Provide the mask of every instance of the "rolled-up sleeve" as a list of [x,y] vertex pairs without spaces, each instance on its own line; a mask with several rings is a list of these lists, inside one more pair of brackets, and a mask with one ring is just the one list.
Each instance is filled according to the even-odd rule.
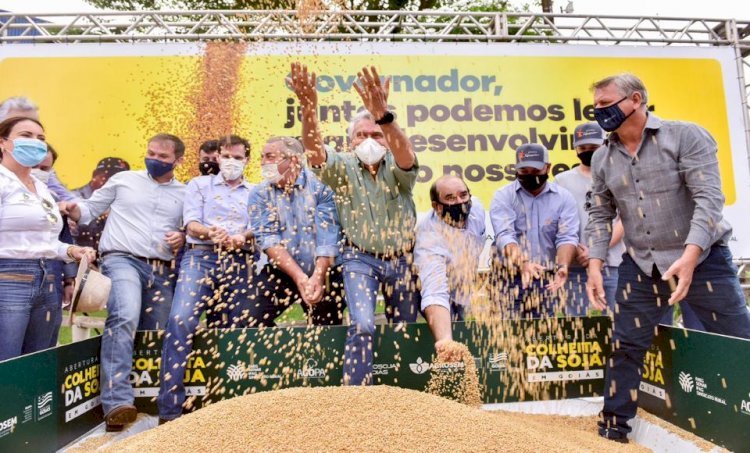
[[197,180],[193,179],[187,184],[184,202],[183,203],[183,220],[185,225],[186,225],[193,221],[204,224],[203,208],[205,204],[205,198],[200,188]]
[[277,207],[270,199],[269,188],[271,186],[266,185],[257,187],[250,196],[249,202],[250,210],[254,215],[251,218],[251,229],[255,237],[260,250],[266,250],[281,243],[282,239]]
[[434,232],[418,232],[414,252],[414,258],[421,284],[421,310],[431,305],[438,305],[450,310],[450,293],[447,274],[447,251],[444,247],[440,247],[440,240]]
[[585,228],[585,235],[588,239],[589,257],[606,262],[612,233],[612,221],[618,215],[613,200],[613,196],[606,184],[603,172],[605,161],[606,148],[601,148],[593,155],[592,168],[592,202],[588,212],[589,216],[588,222]]
[[338,253],[339,244],[341,236],[341,229],[335,204],[332,190],[326,186],[321,184],[318,193],[318,202],[316,208],[315,222],[316,230],[316,240],[315,257],[336,257]]
[[580,221],[576,202],[571,193],[562,187],[559,187],[562,203],[560,209],[560,214],[557,234],[555,240],[556,249],[565,244],[576,246],[579,244],[579,236]]
[[679,170],[683,176],[685,183],[693,198],[695,205],[685,245],[690,244],[696,245],[703,250],[707,250],[715,242],[717,233],[716,227],[720,225],[723,218],[722,212],[724,205],[725,199],[721,189],[721,181],[717,156],[717,145],[715,141],[707,131],[696,125],[692,125],[684,130],[680,149]]
[[110,208],[116,197],[117,192],[117,188],[122,178],[121,173],[113,176],[108,180],[106,184],[94,192],[92,196],[87,200],[79,202],[81,216],[78,223],[86,225],[90,223],[101,215]]
[[495,244],[501,252],[508,244],[514,243],[517,244],[518,240],[515,230],[514,224],[516,219],[516,214],[513,208],[512,197],[516,196],[512,186],[506,186],[505,188],[497,190],[490,205],[490,219],[495,235]]

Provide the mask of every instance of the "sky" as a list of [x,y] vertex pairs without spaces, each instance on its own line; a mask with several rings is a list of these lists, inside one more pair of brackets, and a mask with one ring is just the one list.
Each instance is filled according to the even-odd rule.
[[[574,14],[625,15],[642,15],[672,17],[682,17],[736,19],[750,21],[750,1],[744,0],[630,0],[626,1],[598,0],[573,0]],[[96,9],[83,0],[0,0],[0,9],[16,12],[33,12],[40,13],[63,12],[88,12]],[[557,11],[567,6],[569,0],[554,0],[554,8]]]

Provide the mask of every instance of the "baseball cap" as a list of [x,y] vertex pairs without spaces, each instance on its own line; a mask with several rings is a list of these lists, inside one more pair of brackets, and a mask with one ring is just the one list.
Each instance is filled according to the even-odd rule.
[[516,169],[531,167],[539,170],[543,169],[546,164],[550,162],[548,150],[544,146],[534,143],[530,144],[524,144],[517,148],[516,153]]
[[602,145],[604,141],[604,131],[596,122],[591,122],[582,124],[576,127],[573,136],[573,146],[576,147],[589,144]]
[[130,170],[129,164],[124,160],[119,158],[113,157],[108,157],[99,161],[94,171],[97,172],[103,172],[109,176],[111,176],[122,171]]

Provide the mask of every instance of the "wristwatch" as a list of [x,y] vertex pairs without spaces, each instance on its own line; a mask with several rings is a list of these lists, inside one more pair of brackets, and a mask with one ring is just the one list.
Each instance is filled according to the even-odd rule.
[[395,118],[394,114],[391,112],[386,110],[386,111],[383,116],[383,117],[375,121],[376,124],[381,125],[389,124],[393,122]]

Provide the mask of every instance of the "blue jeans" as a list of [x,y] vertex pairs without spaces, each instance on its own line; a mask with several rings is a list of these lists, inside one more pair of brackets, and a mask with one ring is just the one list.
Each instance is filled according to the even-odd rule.
[[[667,302],[671,292],[668,282],[662,281],[658,271],[651,275],[643,273],[629,256],[625,255],[619,270],[620,274],[617,297],[618,309],[614,315],[613,350],[607,362],[607,370],[605,378],[603,420],[599,422],[599,434],[612,438],[626,436],[631,430],[627,422],[636,415],[637,403],[631,397],[631,392],[636,392],[639,386],[645,353],[654,339],[654,328],[669,309]],[[681,303],[682,307],[688,303],[709,332],[750,339],[750,313],[737,276],[737,269],[732,263],[730,250],[724,246],[713,246],[707,258],[696,267],[687,297]],[[616,391],[611,392],[612,384],[616,384]],[[625,298],[626,287],[629,291]]]
[[0,259],[0,361],[49,348],[56,339],[55,334],[59,328],[62,316],[59,287],[55,283],[55,276],[49,260],[43,259],[36,260],[28,259]]
[[343,276],[344,287],[351,323],[348,329],[344,357],[344,383],[348,385],[357,385],[370,384],[372,380],[373,350],[373,335],[375,328],[375,308],[377,295],[381,287],[386,306],[386,317],[389,322],[415,322],[418,314],[420,299],[417,274],[411,262],[411,255],[406,255],[393,259],[383,259],[347,246],[342,256]]
[[254,257],[250,254],[227,254],[220,260],[218,253],[210,250],[190,249],[185,252],[182,259],[174,297],[163,342],[160,375],[160,389],[158,399],[159,415],[161,419],[170,420],[180,417],[186,396],[184,382],[187,361],[192,349],[192,342],[202,314],[206,311],[208,328],[242,328],[256,325],[262,314],[256,307],[252,279],[254,268]]
[[[569,272],[568,280],[566,284],[567,298],[565,305],[565,311],[568,316],[585,316],[590,308],[586,291],[587,277],[587,273],[586,268],[580,267],[570,267]],[[610,312],[614,313],[615,302],[618,280],[618,268],[614,266],[604,266],[602,270],[603,283],[605,295]]]
[[[679,306],[682,319],[682,327],[688,329],[699,331],[706,331],[705,327],[689,304],[685,303],[680,303]],[[669,309],[662,318],[659,324],[663,324],[671,326],[675,324],[674,319],[674,306],[670,306]]]
[[114,253],[103,256],[101,266],[104,274],[112,280],[112,286],[107,305],[108,314],[102,339],[101,354],[101,399],[105,415],[119,406],[133,404],[134,398],[133,390],[129,382],[133,359],[134,337],[136,330],[154,330],[163,329],[169,316],[175,281],[174,269],[169,268],[169,263],[154,261],[148,263],[128,254]]

